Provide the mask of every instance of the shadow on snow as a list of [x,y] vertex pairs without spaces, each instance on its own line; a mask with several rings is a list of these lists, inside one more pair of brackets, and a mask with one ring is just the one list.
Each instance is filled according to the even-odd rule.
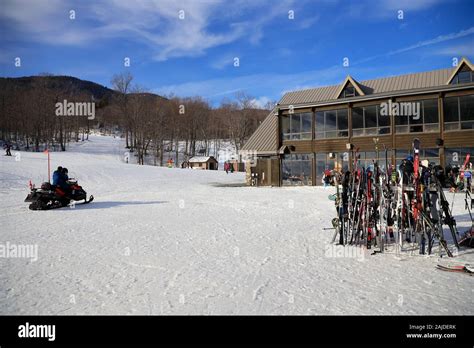
[[122,206],[130,206],[149,205],[153,205],[157,204],[168,203],[168,201],[94,201],[89,204],[84,204],[80,202],[77,203],[74,208],[64,209],[60,210],[89,209],[101,209],[112,208]]

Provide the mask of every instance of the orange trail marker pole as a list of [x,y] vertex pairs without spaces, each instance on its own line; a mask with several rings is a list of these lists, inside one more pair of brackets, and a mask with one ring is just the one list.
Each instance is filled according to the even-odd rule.
[[50,179],[50,154],[48,149],[47,149],[43,152],[46,153],[47,153],[48,157],[48,180],[49,184],[51,182]]

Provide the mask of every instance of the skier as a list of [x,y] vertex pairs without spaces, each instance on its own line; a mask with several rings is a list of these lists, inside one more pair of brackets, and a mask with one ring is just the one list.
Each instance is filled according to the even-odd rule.
[[11,153],[11,146],[8,142],[4,147],[6,151],[6,154],[4,155],[8,156],[12,156]]
[[226,162],[224,164],[224,169],[226,172],[227,175],[229,171],[229,164],[230,163]]

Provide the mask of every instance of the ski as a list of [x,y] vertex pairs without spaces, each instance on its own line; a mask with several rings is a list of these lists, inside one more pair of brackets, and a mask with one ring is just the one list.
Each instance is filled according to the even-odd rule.
[[462,273],[470,275],[474,275],[474,270],[470,269],[465,266],[445,266],[437,264],[436,268],[443,271]]

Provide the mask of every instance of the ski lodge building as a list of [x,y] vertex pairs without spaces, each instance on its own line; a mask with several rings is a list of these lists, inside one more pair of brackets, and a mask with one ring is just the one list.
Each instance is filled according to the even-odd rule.
[[257,154],[257,159],[251,171],[258,179],[258,185],[284,186],[289,185],[321,185],[324,169],[351,169],[355,149],[359,149],[360,165],[366,167],[379,155],[379,165],[385,167],[385,149],[387,149],[388,163],[397,164],[411,153],[413,138],[419,138],[421,142],[420,158],[443,165],[462,165],[467,153],[474,154],[474,65],[464,57],[456,67],[432,71],[361,81],[349,76],[339,85],[329,86],[286,93],[245,144],[241,150]]

